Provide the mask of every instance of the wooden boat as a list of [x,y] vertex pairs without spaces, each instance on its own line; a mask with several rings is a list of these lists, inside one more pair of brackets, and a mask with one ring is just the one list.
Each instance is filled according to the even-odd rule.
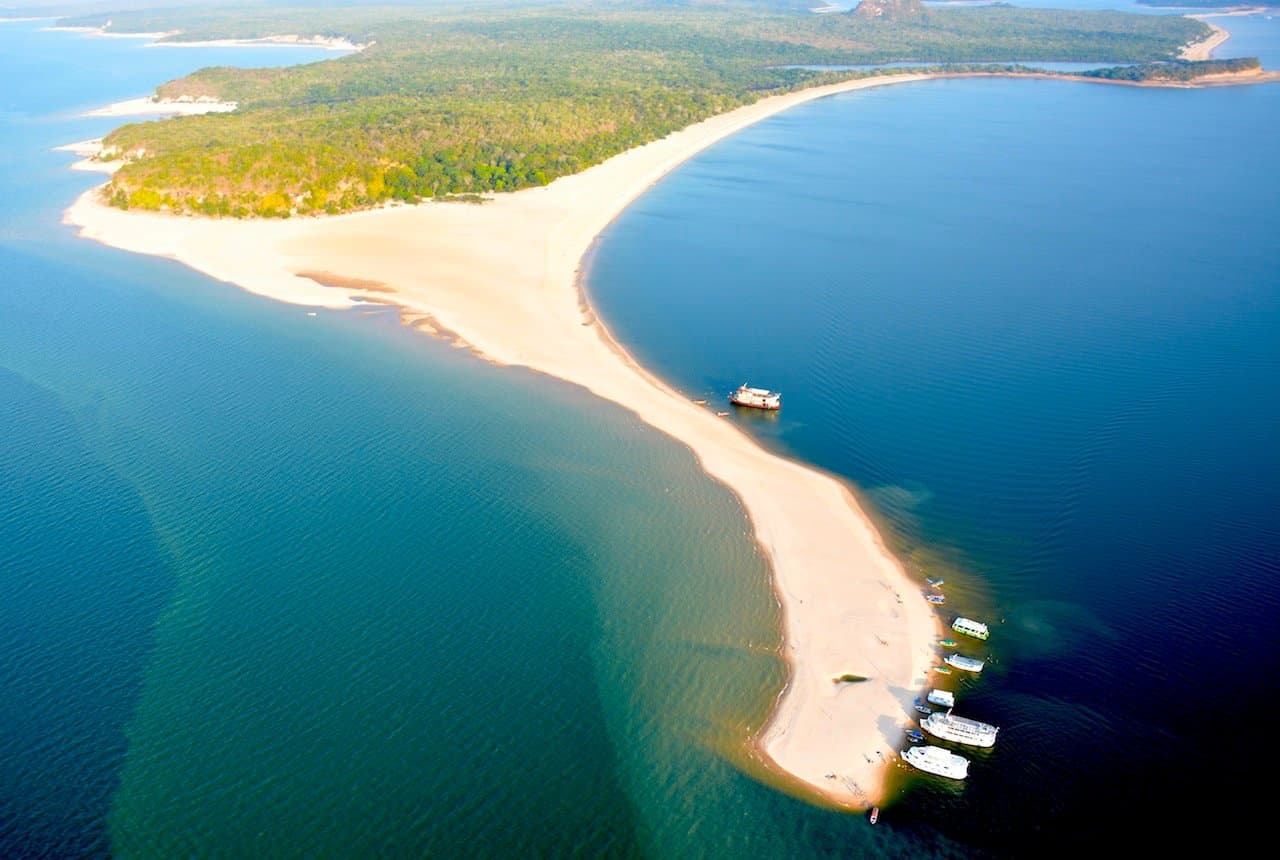
[[945,601],[945,595],[935,593],[931,593],[924,596],[926,600],[933,604],[943,604]]

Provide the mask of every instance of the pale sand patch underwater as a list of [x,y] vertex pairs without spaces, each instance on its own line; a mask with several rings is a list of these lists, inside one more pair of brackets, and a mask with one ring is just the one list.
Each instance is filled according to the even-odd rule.
[[[100,204],[95,190],[82,195],[64,216],[84,237],[135,252],[172,257],[202,272],[274,299],[311,306],[344,307],[393,298],[409,316],[430,318],[491,362],[529,367],[578,384],[635,412],[641,419],[690,446],[704,469],[737,494],[750,518],[758,544],[770,563],[784,618],[784,642],[791,677],[758,744],[763,764],[779,781],[798,792],[856,809],[881,801],[888,765],[902,739],[912,700],[926,682],[939,622],[917,586],[884,547],[874,527],[842,481],[768,452],[711,408],[698,406],[647,373],[618,348],[582,301],[577,266],[597,235],[621,210],[667,172],[713,142],[791,106],[839,92],[927,78],[923,75],[901,75],[848,82],[769,98],[698,124],[543,187],[498,196],[481,206],[440,203],[392,207],[334,217],[263,221],[215,220],[120,211]],[[833,680],[849,672],[865,676],[866,682],[839,685]],[[297,272],[324,273],[325,286]],[[359,281],[378,283],[376,292],[358,289]]]

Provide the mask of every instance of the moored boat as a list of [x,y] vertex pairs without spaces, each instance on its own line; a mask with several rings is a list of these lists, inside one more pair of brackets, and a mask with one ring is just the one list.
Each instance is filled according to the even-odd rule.
[[943,604],[945,601],[945,596],[939,593],[931,593],[925,595],[925,599],[931,603],[936,604]]
[[993,747],[999,729],[992,725],[948,713],[934,713],[921,722],[921,728],[940,739],[977,747]]
[[949,666],[945,665],[937,665],[932,668],[936,672],[946,675],[952,674],[952,670]]
[[954,779],[963,779],[967,776],[969,760],[946,749],[932,745],[926,744],[912,747],[903,752],[902,759],[921,771]]
[[945,659],[946,663],[955,668],[976,673],[981,672],[985,665],[983,661],[978,659],[966,656],[957,653],[955,654],[949,654]]
[[942,707],[951,708],[955,707],[955,697],[953,692],[940,689],[932,689],[926,696],[927,701]]
[[915,743],[923,742],[925,739],[924,733],[917,729],[911,729],[906,731],[905,735],[908,741]]
[[729,395],[730,402],[736,405],[767,410],[780,410],[780,392],[775,392],[764,389],[750,387],[744,384]]
[[944,579],[940,578],[930,578],[926,577],[926,583],[931,587],[936,588],[940,588],[944,583]]
[[913,705],[916,711],[925,715],[930,715],[933,713],[932,709],[925,705],[920,698],[915,698]]
[[870,813],[869,820],[872,825],[876,824],[878,820],[880,811],[878,807],[873,807]]
[[986,640],[989,636],[989,631],[988,626],[984,623],[963,617],[957,617],[952,624],[952,629],[956,631],[980,640]]
[[957,640],[950,638],[947,638],[939,640],[938,645],[945,647],[957,647],[958,643]]

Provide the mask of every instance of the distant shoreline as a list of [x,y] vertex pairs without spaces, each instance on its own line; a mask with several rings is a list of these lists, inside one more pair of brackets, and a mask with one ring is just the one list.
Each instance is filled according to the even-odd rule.
[[[310,36],[287,35],[240,39],[220,39],[183,41],[169,39],[182,34],[181,30],[153,32],[116,32],[108,30],[105,26],[94,27],[80,26],[48,26],[40,29],[47,31],[62,32],[74,32],[101,38],[134,39],[152,39],[148,47],[195,48],[210,47],[265,47],[274,48],[305,47],[347,52],[360,52],[370,45],[354,43],[346,39],[316,35]],[[50,20],[46,18],[9,20]]]
[[[791,107],[823,97],[885,85],[958,77],[1018,77],[1185,88],[1197,82],[1126,82],[1076,76],[970,72],[901,74],[862,78],[777,96],[716,116],[539,188],[497,195],[481,207],[432,202],[321,217],[244,221],[119,211],[102,204],[95,188],[82,195],[63,216],[84,237],[129,251],[171,257],[214,278],[281,301],[313,307],[347,308],[367,303],[398,305],[407,324],[448,338],[496,364],[523,366],[574,383],[629,410],[645,422],[688,446],[705,472],[735,493],[752,523],[752,538],[769,564],[782,615],[787,682],[756,742],[759,768],[781,787],[840,808],[864,810],[885,800],[886,777],[903,739],[914,697],[929,683],[941,622],[899,560],[893,557],[844,479],[773,454],[715,412],[728,406],[695,404],[640,365],[596,318],[580,279],[581,262],[601,232],[631,203],[671,170],[717,141]],[[859,684],[836,683],[846,673],[868,678]],[[1256,75],[1203,85],[1253,83]],[[501,237],[503,255],[493,254],[495,237]]]

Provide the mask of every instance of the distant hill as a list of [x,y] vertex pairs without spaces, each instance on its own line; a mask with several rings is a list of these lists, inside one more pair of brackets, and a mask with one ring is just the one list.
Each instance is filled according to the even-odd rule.
[[924,13],[924,8],[922,0],[864,0],[849,13],[854,17],[866,19],[899,20],[918,17]]

